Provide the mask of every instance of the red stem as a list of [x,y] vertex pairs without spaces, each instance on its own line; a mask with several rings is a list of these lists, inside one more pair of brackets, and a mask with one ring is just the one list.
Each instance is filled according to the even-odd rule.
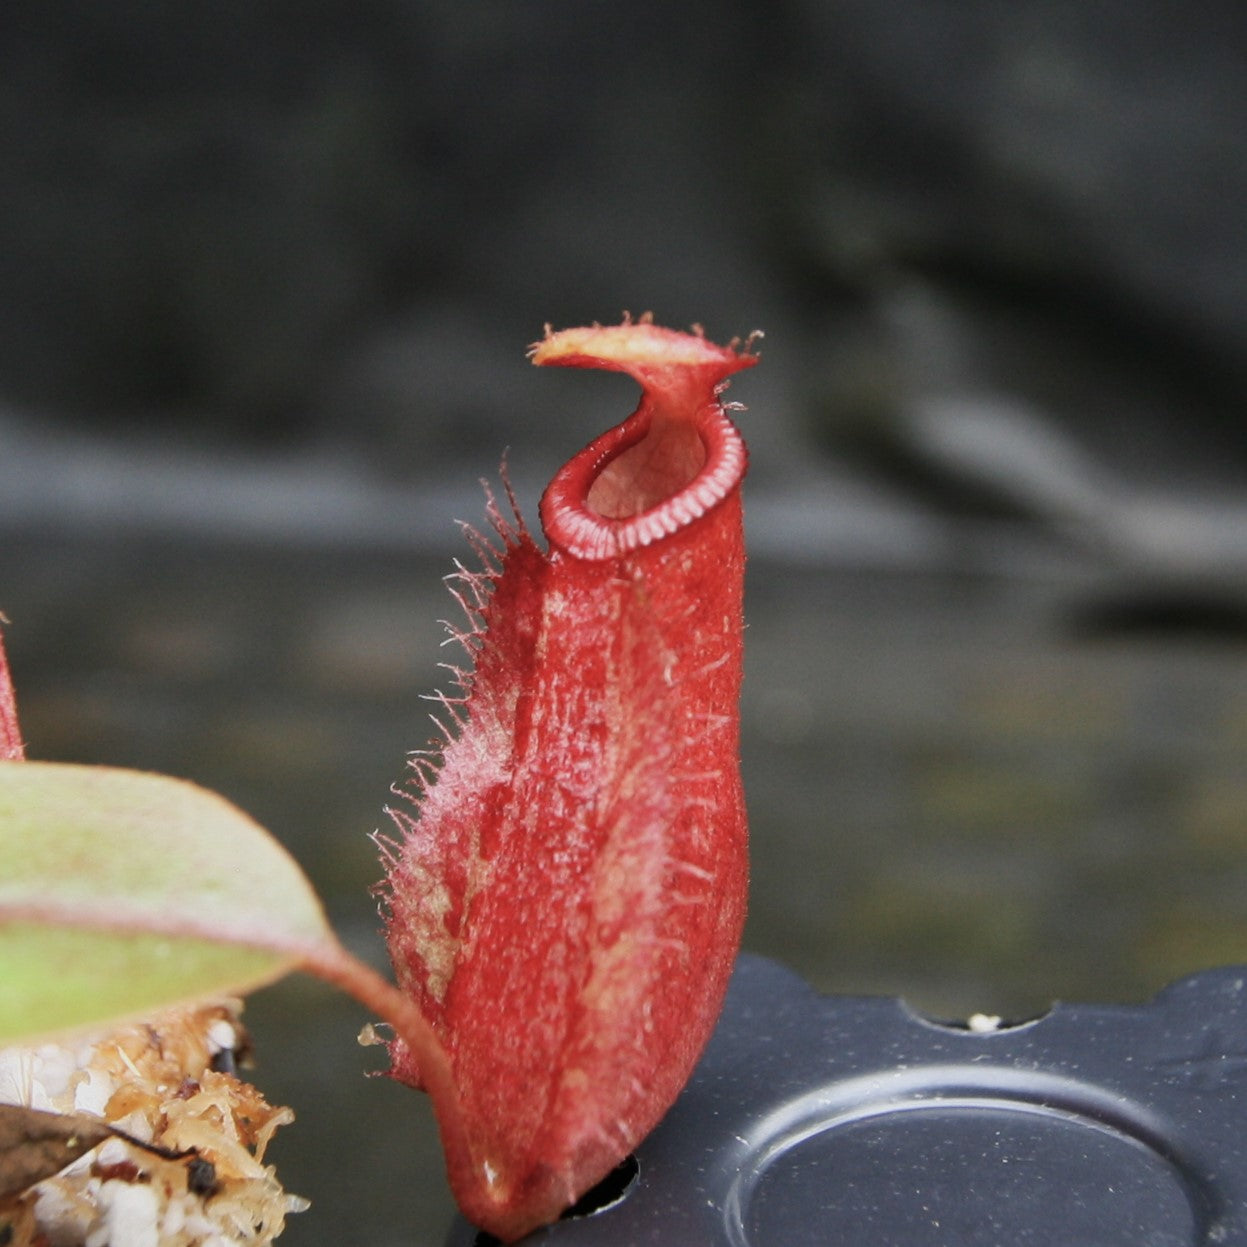
[[[15,696],[4,646],[2,633],[0,636],[0,760],[22,761],[25,757],[25,750],[19,726]],[[0,614],[0,623],[8,622]]]
[[444,1048],[416,1003],[370,966],[334,941],[304,953],[301,968],[350,996],[392,1028],[418,1061],[422,1081],[432,1101],[448,1166],[467,1172],[478,1170],[464,1127],[459,1095]]

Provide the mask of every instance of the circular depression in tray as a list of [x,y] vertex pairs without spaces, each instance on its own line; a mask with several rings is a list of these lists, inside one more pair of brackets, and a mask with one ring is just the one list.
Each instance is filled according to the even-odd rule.
[[772,1113],[748,1141],[753,1154],[740,1165],[727,1204],[729,1238],[739,1247],[861,1247],[869,1242],[897,1247],[993,1247],[997,1244],[1116,1247],[1191,1247],[1205,1242],[1207,1200],[1176,1158],[1165,1151],[1153,1122],[1120,1097],[1062,1079],[995,1070],[984,1085],[973,1086],[974,1070],[960,1070],[932,1079],[853,1080]]

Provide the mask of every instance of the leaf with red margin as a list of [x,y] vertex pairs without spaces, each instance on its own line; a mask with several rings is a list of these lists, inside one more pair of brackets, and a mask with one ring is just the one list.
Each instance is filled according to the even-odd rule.
[[272,980],[337,946],[314,891],[293,859],[261,828],[225,799],[181,780],[119,769],[27,761],[0,763],[0,1042],[113,1021],[204,996],[244,991]]

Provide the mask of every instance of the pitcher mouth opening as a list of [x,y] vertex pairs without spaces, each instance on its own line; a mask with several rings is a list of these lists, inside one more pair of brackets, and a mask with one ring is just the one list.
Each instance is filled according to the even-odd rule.
[[747,467],[747,451],[740,435],[717,401],[705,405],[694,419],[673,416],[644,404],[631,418],[596,440],[569,461],[552,480],[539,505],[543,529],[552,544],[581,559],[602,560],[633,552],[686,529],[730,495],[740,482]]
[[699,431],[691,422],[658,412],[653,415],[639,440],[621,450],[603,466],[589,487],[585,501],[588,510],[605,519],[626,520],[658,507],[691,485],[704,467],[708,453]]

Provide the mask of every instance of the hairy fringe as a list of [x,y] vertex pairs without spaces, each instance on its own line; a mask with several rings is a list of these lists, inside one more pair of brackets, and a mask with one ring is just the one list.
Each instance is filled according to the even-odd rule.
[[463,612],[467,626],[441,621],[448,634],[443,644],[459,643],[472,660],[471,667],[445,662],[437,664],[451,675],[451,693],[438,689],[420,697],[444,707],[453,728],[436,715],[429,714],[439,734],[427,747],[408,752],[406,774],[389,788],[396,802],[382,808],[391,825],[389,829],[375,829],[370,835],[386,875],[372,887],[382,919],[388,921],[389,875],[399,862],[404,841],[415,829],[422,801],[437,779],[445,748],[466,728],[477,657],[488,642],[485,616],[508,555],[531,537],[520,510],[504,458],[498,471],[507,511],[499,503],[498,496],[488,480],[482,478],[488,533],[468,522],[459,521],[460,528],[480,565],[474,571],[456,557],[453,571],[443,578],[451,597]]

